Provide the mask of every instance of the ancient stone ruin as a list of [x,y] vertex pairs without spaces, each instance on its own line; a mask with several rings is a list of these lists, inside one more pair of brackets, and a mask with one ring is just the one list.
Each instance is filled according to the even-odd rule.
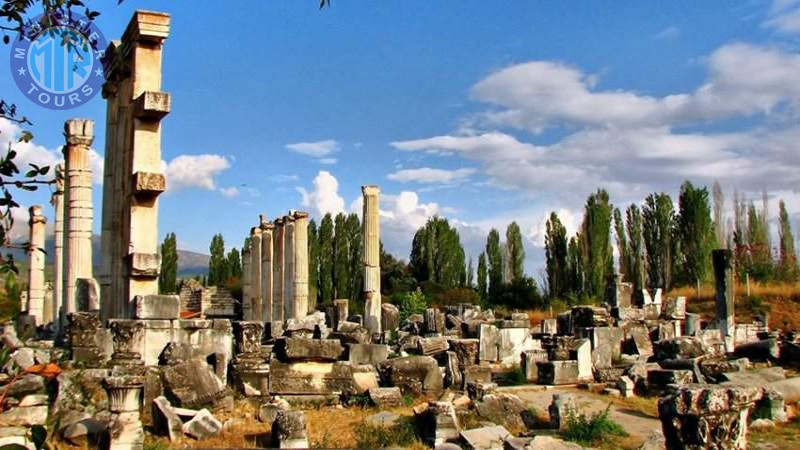
[[[752,420],[786,421],[785,402],[800,401],[800,378],[788,378],[779,364],[798,360],[800,344],[769,329],[767,316],[750,323],[735,323],[730,251],[713,252],[716,286],[716,318],[707,321],[687,311],[687,298],[665,296],[661,289],[636,291],[618,276],[609,281],[603,305],[580,305],[532,325],[526,312],[501,316],[472,304],[456,304],[402,317],[397,306],[381,301],[379,186],[363,186],[363,311],[350,311],[349,299],[336,299],[331,306],[309,303],[308,213],[293,210],[269,222],[262,214],[249,232],[249,247],[243,250],[243,297],[240,304],[225,290],[186,282],[178,296],[158,293],[158,197],[165,189],[160,146],[161,121],[170,110],[170,94],[161,91],[162,50],[170,31],[170,16],[159,12],[136,12],[121,38],[110,46],[111,68],[103,93],[108,104],[102,218],[102,261],[96,282],[92,270],[92,189],[88,150],[94,138],[92,121],[74,118],[65,124],[65,167],[53,197],[56,221],[52,299],[47,301],[43,256],[45,220],[40,205],[30,208],[30,282],[22,315],[16,324],[4,326],[1,337],[13,360],[0,377],[9,408],[0,414],[0,443],[32,447],[32,427],[48,424],[50,435],[74,444],[142,450],[146,427],[176,444],[187,437],[200,440],[219,434],[226,426],[216,416],[233,408],[236,397],[258,404],[256,416],[276,448],[304,448],[310,445],[303,404],[349,404],[357,399],[381,408],[400,407],[407,397],[430,399],[414,407],[414,427],[429,446],[461,445],[467,448],[573,448],[550,435],[564,428],[578,408],[577,393],[555,393],[543,425],[516,394],[498,385],[517,372],[530,387],[583,386],[616,396],[657,395],[665,448],[746,448],[748,425]],[[469,428],[462,416],[474,413],[485,426]],[[62,370],[47,365],[56,361],[70,361]],[[381,413],[380,423],[392,421],[391,413]],[[43,395],[47,382],[54,395]]]

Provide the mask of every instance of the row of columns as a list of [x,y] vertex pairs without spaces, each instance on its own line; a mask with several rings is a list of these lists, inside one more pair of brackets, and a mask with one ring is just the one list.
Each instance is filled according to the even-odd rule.
[[243,315],[245,320],[274,321],[305,317],[308,312],[308,213],[293,210],[289,215],[275,219],[272,224],[260,215],[259,226],[251,228],[249,239],[249,247],[243,251],[243,299]]

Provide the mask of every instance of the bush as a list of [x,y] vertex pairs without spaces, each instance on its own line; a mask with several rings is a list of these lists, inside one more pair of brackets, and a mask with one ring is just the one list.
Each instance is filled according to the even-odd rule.
[[562,435],[566,440],[573,441],[585,446],[595,445],[607,442],[611,436],[627,437],[628,434],[621,425],[615,422],[609,417],[609,413],[611,405],[609,404],[604,411],[596,414],[590,417],[583,413],[575,413],[568,415],[566,419],[567,423]]
[[386,427],[373,425],[363,421],[355,430],[356,444],[356,448],[385,448],[395,446],[407,447],[414,442],[417,438],[415,427],[411,418],[407,417],[401,417],[395,425]]
[[744,308],[748,311],[753,315],[763,315],[770,312],[770,306],[766,303],[762,297],[755,295],[745,296],[743,300]]
[[529,277],[522,277],[502,286],[501,290],[493,302],[495,304],[505,306],[512,309],[520,309],[524,310],[531,309],[539,309],[543,307],[544,303],[542,297],[539,292],[537,284],[533,278]]
[[505,377],[505,381],[509,384],[507,385],[516,386],[526,384],[527,382],[525,371],[520,367],[515,367],[512,371],[508,372]]
[[423,314],[428,306],[427,300],[420,289],[414,290],[416,291],[396,294],[392,297],[392,303],[398,306],[401,321],[406,320],[409,315],[414,314]]

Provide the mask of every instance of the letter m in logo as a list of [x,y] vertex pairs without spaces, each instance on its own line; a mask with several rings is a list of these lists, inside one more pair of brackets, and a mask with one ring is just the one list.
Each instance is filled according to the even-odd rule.
[[26,53],[24,48],[15,48],[14,51],[14,58],[17,59],[25,59],[25,53]]

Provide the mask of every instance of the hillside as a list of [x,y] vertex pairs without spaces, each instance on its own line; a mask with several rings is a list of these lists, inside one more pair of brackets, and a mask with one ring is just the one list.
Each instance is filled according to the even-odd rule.
[[[178,249],[178,276],[185,277],[205,274],[208,268],[209,256],[204,254]],[[2,254],[11,253],[16,261],[18,261],[20,268],[27,267],[27,257],[23,249],[2,249]],[[93,235],[92,241],[93,247],[93,262],[96,268],[100,262],[100,245],[101,239],[99,235]],[[45,246],[46,252],[46,264],[48,267],[47,273],[49,274],[52,260],[54,241],[52,239],[48,239]]]

